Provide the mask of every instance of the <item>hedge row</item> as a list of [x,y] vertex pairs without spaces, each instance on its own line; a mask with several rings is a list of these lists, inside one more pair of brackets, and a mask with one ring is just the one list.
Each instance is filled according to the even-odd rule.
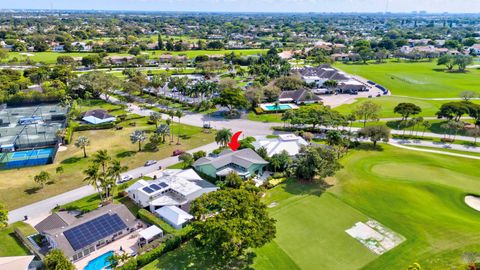
[[[136,270],[143,267],[157,259],[166,253],[180,247],[181,244],[184,243],[192,238],[192,231],[189,226],[185,228],[177,231],[173,234],[167,235],[164,242],[157,247],[152,250],[129,260],[118,269],[122,270]],[[145,210],[143,209],[138,212],[140,215],[140,211]]]
[[171,234],[175,232],[175,229],[171,226],[147,210],[143,209],[138,210],[138,215],[141,220],[147,223],[155,225],[159,227],[163,230],[165,234]]
[[115,127],[115,123],[111,122],[110,123],[94,124],[85,124],[77,126],[73,128],[74,131],[78,131],[95,130],[108,129],[113,128]]

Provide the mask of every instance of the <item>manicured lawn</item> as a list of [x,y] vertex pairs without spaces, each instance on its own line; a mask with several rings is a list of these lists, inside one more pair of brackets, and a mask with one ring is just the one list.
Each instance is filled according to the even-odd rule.
[[282,113],[270,114],[257,114],[254,112],[249,112],[247,116],[248,120],[262,122],[270,122],[279,123],[283,121],[281,121]]
[[359,64],[336,64],[337,67],[349,73],[361,76],[382,85],[391,90],[394,95],[434,98],[447,97],[457,97],[460,92],[467,90],[480,91],[477,86],[480,73],[480,69],[469,69],[467,73],[450,73],[443,71],[444,66],[437,66],[435,61],[430,62],[410,63],[403,63],[389,62],[382,64],[377,64],[371,63],[367,65]]
[[17,238],[14,232],[14,227],[17,227],[28,236],[37,232],[29,225],[22,222],[18,222],[13,224],[7,228],[0,230],[0,257],[7,256],[21,256],[30,254],[29,252]]
[[474,252],[480,250],[480,213],[466,206],[463,201],[466,193],[478,193],[480,186],[480,175],[477,169],[479,161],[435,154],[409,151],[384,145],[384,151],[366,151],[352,153],[342,161],[345,168],[336,175],[337,185],[329,191],[370,217],[375,219],[407,238],[406,242],[367,265],[364,269],[404,269],[413,262],[418,262],[426,269],[448,269],[462,260],[462,252]]
[[[194,58],[199,55],[207,55],[224,54],[228,54],[235,51],[235,54],[245,56],[266,53],[267,50],[263,49],[245,49],[241,50],[198,50],[178,52],[173,52],[157,50],[145,51],[150,57],[151,60],[165,53],[169,53],[173,55],[186,55],[190,58]],[[48,51],[50,52],[27,52],[23,53],[15,52],[9,52],[9,58],[4,60],[3,62],[6,62],[15,57],[20,60],[24,60],[28,57],[32,60],[36,62],[42,62],[48,64],[54,64],[59,56],[83,57],[96,53],[86,52],[85,53],[79,52],[63,53]],[[127,56],[130,54],[124,53],[110,53],[109,56]]]
[[[267,204],[277,202],[277,206],[270,208],[270,212],[277,221],[277,237],[274,242],[257,250],[254,269],[404,269],[414,262],[418,262],[426,269],[448,269],[462,263],[463,253],[480,251],[480,213],[463,204],[463,197],[468,193],[478,193],[480,186],[480,175],[477,169],[480,161],[428,153],[409,151],[382,144],[383,151],[375,151],[359,150],[351,152],[341,161],[345,167],[328,183],[336,183],[323,194],[318,185],[307,185],[289,181],[269,191],[264,199]],[[374,219],[407,238],[404,243],[383,255],[376,256],[345,233],[345,229],[357,221],[362,221],[367,218]]]
[[[427,117],[425,116],[433,117],[435,116],[442,104],[449,102],[444,100],[428,100],[412,98],[405,97],[387,96],[382,96],[382,97],[367,99],[369,98],[361,98],[352,104],[346,104],[333,108],[338,111],[344,115],[347,115],[351,113],[355,107],[363,103],[368,100],[381,105],[382,108],[380,114],[380,118],[397,118],[402,116],[394,113],[394,108],[400,103],[412,103],[422,108],[422,112],[418,116]],[[476,103],[479,101],[472,101]]]
[[[316,185],[312,185],[307,188],[298,186],[294,181],[290,180],[268,192],[266,199],[267,204],[273,202],[279,204],[270,209],[271,216],[277,220],[277,236],[273,243],[256,251],[258,257],[254,266],[257,269],[291,269],[290,264],[297,265],[299,269],[359,269],[378,257],[361,245],[358,241],[346,234],[345,230],[351,228],[356,222],[369,220],[367,216],[339,200],[329,193],[323,193]],[[279,250],[283,252],[286,256],[290,257],[291,263],[285,265],[282,261],[277,260]]]
[[244,56],[262,54],[267,52],[267,50],[265,49],[241,49],[239,50],[200,50],[182,51],[178,52],[170,51],[163,51],[159,50],[147,51],[145,52],[149,53],[151,59],[152,58],[164,54],[168,53],[174,55],[185,55],[190,58],[195,58],[196,56],[203,55],[217,55],[229,54],[233,52],[237,55]]
[[[5,204],[9,210],[46,198],[50,197],[81,186],[86,185],[83,181],[84,177],[82,171],[87,168],[89,161],[83,158],[82,150],[76,147],[72,144],[68,145],[66,150],[58,153],[54,164],[42,166],[2,171],[0,173],[0,202]],[[123,130],[98,130],[75,132],[73,138],[73,142],[80,136],[85,136],[89,138],[91,143],[87,148],[87,154],[91,155],[96,151],[102,149],[107,149],[110,155],[121,160],[122,164],[131,168],[142,166],[146,160],[155,159],[161,159],[170,156],[175,149],[182,149],[187,150],[207,144],[213,141],[214,134],[207,134],[203,133],[201,128],[184,125],[172,124],[172,129],[176,135],[179,127],[183,134],[187,135],[188,139],[181,139],[182,145],[178,146],[174,144],[170,145],[167,143],[159,146],[159,150],[155,152],[144,151],[138,152],[138,145],[130,142],[129,136],[136,129],[141,129],[149,131],[153,130],[154,126],[146,124],[147,118],[133,120],[122,123]],[[33,182],[33,177],[43,170],[48,171],[55,181],[48,184],[41,190],[38,189],[38,185]],[[62,166],[65,172],[60,175],[55,175],[55,167]],[[136,122],[138,127],[131,127],[128,122]]]
[[190,242],[177,249],[166,254],[159,259],[155,260],[141,269],[145,270],[164,269],[166,270],[173,269],[209,269],[211,263],[208,257],[204,255],[201,251]]

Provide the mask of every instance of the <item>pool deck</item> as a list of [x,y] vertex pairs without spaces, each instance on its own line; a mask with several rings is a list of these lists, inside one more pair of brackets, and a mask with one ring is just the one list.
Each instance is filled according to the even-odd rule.
[[[291,107],[287,109],[283,109],[279,108],[281,110],[287,110],[300,108],[295,104],[293,103],[280,103],[278,104],[281,108],[281,106],[287,106]],[[269,109],[268,106],[276,106],[276,104],[274,103],[262,103],[264,104],[260,104],[260,108],[261,108],[266,111],[274,111],[274,109]]]
[[128,254],[136,253],[138,249],[137,243],[138,237],[138,231],[135,231],[121,238],[116,241],[101,248],[93,252],[89,255],[74,263],[75,267],[79,270],[83,270],[90,261],[110,251],[113,251],[120,254],[120,247]]

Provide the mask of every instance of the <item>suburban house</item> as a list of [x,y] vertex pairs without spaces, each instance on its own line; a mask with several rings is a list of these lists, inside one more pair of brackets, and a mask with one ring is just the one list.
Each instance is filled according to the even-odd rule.
[[476,55],[480,55],[480,42],[479,44],[475,44],[470,47],[469,50],[472,53]]
[[76,48],[77,51],[82,52],[88,52],[92,50],[92,47],[84,42],[72,42],[71,45],[72,47]]
[[180,62],[184,63],[188,62],[189,58],[187,56],[183,55],[175,55],[167,54],[163,54],[159,56],[159,62],[162,63],[180,63]]
[[[351,76],[328,65],[321,65],[316,67],[307,67],[297,70],[300,75],[304,81],[308,84],[312,84],[319,89],[323,89],[323,84],[327,81],[336,81],[337,85],[334,90],[337,92],[344,93],[363,91],[367,91],[368,87],[364,84],[356,80]],[[323,91],[315,91],[314,89],[313,93],[320,93]],[[324,91],[323,92],[328,93],[331,91]]]
[[99,109],[94,109],[96,110],[91,110],[84,113],[82,120],[90,124],[101,124],[105,123],[114,122],[117,118],[111,115],[105,110]]
[[241,149],[242,150],[233,151],[229,149],[225,150],[217,156],[213,157],[203,157],[194,162],[193,167],[196,170],[213,178],[220,177],[224,177],[231,172],[235,172],[240,176],[245,179],[256,174],[261,175],[265,170],[268,163],[253,150],[249,148]]
[[164,220],[173,227],[177,229],[181,229],[186,223],[190,221],[193,217],[192,215],[176,206],[171,205],[173,206],[165,206],[158,209],[155,212],[158,216]]
[[350,76],[333,68],[328,65],[322,65],[315,67],[306,67],[298,70],[303,80],[308,84],[313,84],[319,88],[323,86],[324,82],[331,80],[338,81],[346,81],[350,80]]
[[288,103],[293,102],[296,104],[306,104],[317,103],[321,101],[321,99],[317,95],[313,94],[311,90],[303,89],[298,89],[300,90],[283,91],[279,96],[278,100],[282,103]]
[[280,154],[282,151],[286,151],[290,156],[294,156],[298,154],[302,146],[306,146],[310,144],[299,136],[292,134],[282,134],[275,138],[267,138],[263,136],[259,136],[255,137],[256,141],[252,143],[256,150],[262,147],[266,149],[268,157],[270,157],[276,154]]
[[137,229],[140,224],[124,204],[110,204],[93,211],[80,216],[75,216],[67,212],[58,212],[52,214],[34,227],[45,237],[49,244],[49,249],[58,249],[62,250],[66,257],[73,261],[76,261],[88,255],[98,249],[124,236]]
[[37,269],[33,264],[32,262],[35,256],[31,255],[26,255],[28,256],[14,256],[0,257],[0,269],[11,270],[24,270]]
[[114,65],[125,64],[130,62],[136,58],[133,56],[107,56],[103,59],[105,63],[106,63]]
[[[152,213],[156,213],[168,223],[175,227],[181,227],[185,222],[179,224],[179,220],[185,220],[183,216],[190,216],[187,212],[190,206],[190,202],[204,194],[218,190],[216,186],[207,181],[203,180],[193,169],[183,170],[170,169],[161,171],[162,175],[156,179],[150,181],[140,180],[135,183],[126,190],[130,198],[137,203],[140,207],[149,209]],[[160,210],[166,207],[168,209]]]
[[353,79],[343,82],[338,83],[337,88],[336,86],[337,92],[344,93],[355,92],[368,91],[368,87],[364,84],[360,82]]

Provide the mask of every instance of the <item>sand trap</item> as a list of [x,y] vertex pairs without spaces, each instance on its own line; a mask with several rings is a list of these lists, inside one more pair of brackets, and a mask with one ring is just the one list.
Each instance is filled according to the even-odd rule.
[[466,196],[464,200],[467,205],[472,208],[478,211],[480,211],[480,197],[475,197],[477,196],[468,195],[470,196]]
[[58,151],[59,152],[61,152],[67,150],[67,147],[65,146],[59,146]]
[[34,54],[28,53],[20,53],[20,55],[29,56],[29,57],[34,56]]

